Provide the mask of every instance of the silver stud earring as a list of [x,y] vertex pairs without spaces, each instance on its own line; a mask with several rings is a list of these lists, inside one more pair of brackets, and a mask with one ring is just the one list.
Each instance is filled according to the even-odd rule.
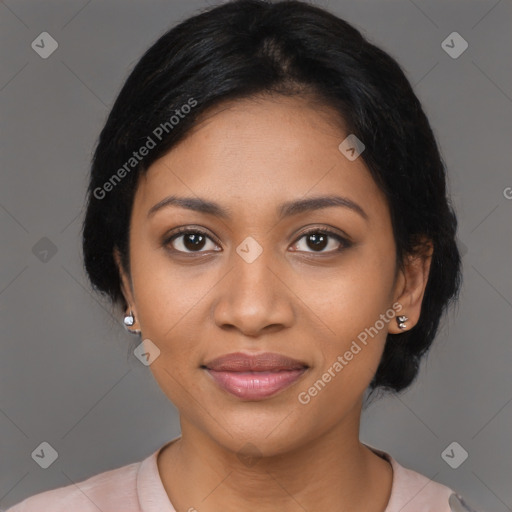
[[124,315],[123,323],[126,330],[132,334],[140,334],[141,331],[136,329],[132,329],[128,328],[135,324],[135,318],[131,310],[130,310],[129,314],[125,316]]
[[126,327],[132,326],[133,325],[135,320],[132,312],[130,309],[130,313],[124,317],[123,322]]
[[398,328],[403,329],[407,328],[405,323],[408,319],[409,318],[404,315],[401,315],[397,317]]

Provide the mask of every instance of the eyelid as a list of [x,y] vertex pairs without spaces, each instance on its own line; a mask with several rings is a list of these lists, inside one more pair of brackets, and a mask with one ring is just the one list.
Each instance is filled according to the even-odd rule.
[[300,240],[304,236],[313,233],[319,232],[327,234],[335,238],[341,239],[348,244],[353,243],[351,239],[347,234],[340,230],[336,228],[332,228],[328,226],[321,227],[317,226],[313,226],[313,227],[306,229],[300,233],[296,239],[296,241]]

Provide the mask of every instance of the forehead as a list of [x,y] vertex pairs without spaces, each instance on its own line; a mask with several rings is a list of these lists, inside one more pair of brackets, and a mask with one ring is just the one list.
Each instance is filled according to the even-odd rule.
[[139,213],[146,211],[170,194],[208,198],[228,206],[235,204],[238,216],[249,218],[257,212],[271,209],[274,214],[276,204],[302,197],[331,194],[337,194],[352,199],[377,215],[386,213],[385,198],[375,183],[362,158],[350,161],[337,148],[348,135],[342,119],[333,111],[300,97],[287,97],[269,98],[262,97],[228,102],[208,111],[183,140],[164,156],[153,163],[139,182],[134,205]]

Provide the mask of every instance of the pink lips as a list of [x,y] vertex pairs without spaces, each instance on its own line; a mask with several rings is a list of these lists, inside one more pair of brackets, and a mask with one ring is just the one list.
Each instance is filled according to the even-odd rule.
[[211,361],[204,366],[208,373],[221,388],[239,398],[251,400],[259,400],[273,395],[289,386],[299,379],[309,366],[305,363],[276,353],[263,353],[255,355],[244,354],[239,352],[222,356]]

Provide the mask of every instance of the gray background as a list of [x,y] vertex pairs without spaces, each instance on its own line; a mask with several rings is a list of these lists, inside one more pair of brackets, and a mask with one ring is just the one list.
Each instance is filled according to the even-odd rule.
[[[198,1],[8,1],[0,2],[1,189],[0,194],[1,263],[0,272],[1,356],[0,361],[0,506],[6,508],[34,493],[76,482],[103,471],[141,460],[180,432],[177,411],[159,389],[149,370],[130,353],[133,341],[107,303],[91,293],[82,268],[79,233],[91,153],[108,111],[134,63],[165,30],[209,3]],[[316,1],[352,23],[400,61],[424,105],[440,143],[449,172],[449,184],[460,223],[459,235],[464,262],[464,281],[460,304],[447,318],[414,386],[403,395],[374,403],[363,416],[361,440],[391,453],[400,463],[460,491],[475,508],[499,512],[512,510],[512,394],[510,333],[512,329],[511,244],[512,201],[505,196],[511,185],[511,38],[512,5],[510,0],[454,1]],[[45,470],[32,461],[31,452],[45,440],[60,454],[55,463]],[[42,31],[50,32],[60,46],[48,59],[42,59],[30,46]],[[453,31],[459,32],[470,45],[458,59],[450,58],[440,44]],[[449,467],[440,454],[455,440],[470,454],[457,470]]]

